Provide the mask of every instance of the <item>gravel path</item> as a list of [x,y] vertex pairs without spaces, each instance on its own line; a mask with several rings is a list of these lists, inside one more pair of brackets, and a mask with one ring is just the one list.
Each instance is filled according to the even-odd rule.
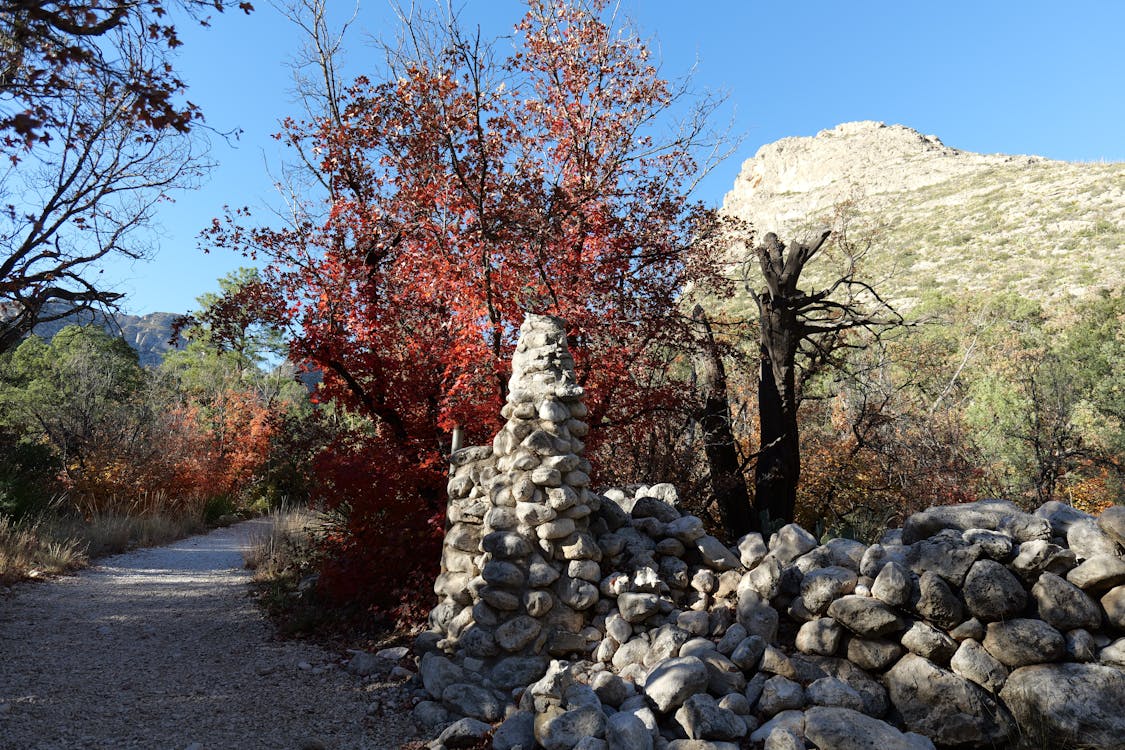
[[414,734],[406,708],[368,713],[373,702],[392,703],[402,691],[374,677],[358,677],[341,668],[339,657],[311,644],[274,640],[272,627],[250,597],[241,552],[253,535],[267,532],[267,520],[246,522],[164,547],[141,550],[109,558],[79,575],[41,584],[16,586],[11,596],[0,600],[0,749],[43,750],[87,748],[204,750],[397,748]]

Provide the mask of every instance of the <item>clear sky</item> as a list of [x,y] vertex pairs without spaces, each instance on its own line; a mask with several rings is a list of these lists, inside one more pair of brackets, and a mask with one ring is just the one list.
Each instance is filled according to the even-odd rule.
[[[1055,159],[1125,161],[1125,3],[1120,0],[947,0],[923,3],[906,0],[693,0],[620,0],[620,10],[653,42],[666,76],[677,77],[695,65],[697,86],[726,91],[730,103],[723,115],[744,138],[738,151],[700,185],[696,198],[718,206],[744,162],[762,145],[787,136],[812,134],[850,120],[882,120],[939,136],[949,146],[986,153],[1036,154]],[[216,289],[216,278],[246,262],[235,255],[201,253],[195,236],[226,205],[260,208],[275,202],[273,184],[282,153],[270,137],[282,117],[296,113],[287,63],[299,43],[299,34],[264,0],[256,0],[257,11],[247,17],[236,10],[215,18],[209,29],[180,27],[185,44],[178,65],[190,88],[188,98],[202,107],[211,128],[243,131],[237,144],[212,137],[211,157],[218,165],[204,185],[161,209],[155,261],[107,267],[105,273],[127,297],[125,310],[140,314],[157,311],[182,312],[194,307],[195,296]],[[387,0],[363,0],[347,44],[348,70],[361,73],[377,53],[364,43],[372,36],[392,36],[396,25]],[[517,0],[455,0],[465,22],[480,25],[485,36],[507,34],[523,13]],[[350,16],[352,0],[328,0],[332,11]]]

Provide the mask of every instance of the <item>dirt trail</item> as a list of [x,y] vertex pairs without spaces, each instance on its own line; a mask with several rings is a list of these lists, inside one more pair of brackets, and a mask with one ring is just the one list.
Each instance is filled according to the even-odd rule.
[[336,655],[309,644],[274,640],[273,629],[250,598],[241,553],[253,535],[266,533],[266,521],[250,521],[170,545],[111,557],[79,575],[41,584],[16,586],[13,596],[0,600],[0,749],[151,748],[205,750],[397,748],[414,733],[407,712],[369,717],[368,708],[385,686],[345,672]]

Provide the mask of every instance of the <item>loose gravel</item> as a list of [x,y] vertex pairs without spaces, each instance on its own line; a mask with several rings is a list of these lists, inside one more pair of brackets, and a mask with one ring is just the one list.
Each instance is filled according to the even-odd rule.
[[267,521],[246,522],[164,547],[140,550],[105,559],[101,564],[78,575],[49,582],[16,586],[0,603],[0,748],[21,750],[159,748],[183,750],[323,749],[397,748],[415,736],[401,679],[361,677],[344,670],[340,657],[312,644],[279,640],[251,596],[241,554],[253,537],[267,532]]

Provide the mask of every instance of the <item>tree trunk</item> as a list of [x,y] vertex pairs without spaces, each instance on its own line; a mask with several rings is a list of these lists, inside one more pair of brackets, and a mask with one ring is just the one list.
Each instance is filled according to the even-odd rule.
[[755,507],[763,527],[776,520],[793,521],[800,470],[799,438],[796,409],[795,360],[800,328],[795,315],[782,300],[771,300],[767,295],[760,298],[761,337],[760,342],[761,368],[758,395],[760,430],[760,453],[755,470]]
[[719,507],[723,525],[732,539],[736,539],[756,529],[750,498],[742,471],[731,426],[730,410],[725,369],[709,323],[701,307],[697,306],[693,316],[702,324],[705,334],[703,344],[696,363],[698,386],[703,397],[703,403],[697,414],[703,435],[711,492]]

